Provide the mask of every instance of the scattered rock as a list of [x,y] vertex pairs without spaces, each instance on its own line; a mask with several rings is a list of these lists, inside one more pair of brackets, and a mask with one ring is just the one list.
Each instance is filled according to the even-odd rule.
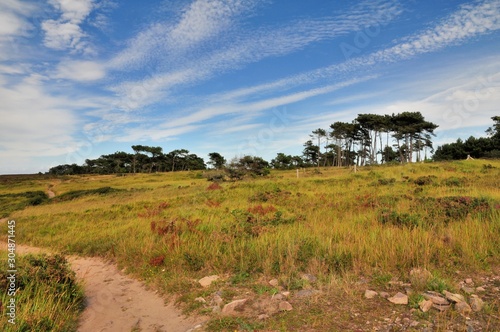
[[428,291],[423,294],[423,297],[428,300],[431,300],[434,304],[439,305],[448,305],[450,304],[448,300],[441,296],[439,293],[433,292]]
[[290,292],[289,291],[285,291],[281,293],[283,296],[288,297],[290,296]]
[[219,276],[217,275],[211,275],[213,276],[208,276],[203,278],[198,281],[202,287],[209,287],[212,283],[218,279],[219,279]]
[[465,316],[468,316],[470,313],[472,309],[471,308],[465,301],[460,301],[455,304],[455,307],[456,311]]
[[465,278],[465,283],[469,285],[473,284],[473,282],[472,278],[467,278],[466,280]]
[[397,304],[401,304],[405,305],[408,304],[408,296],[400,292],[399,292],[393,296],[388,298],[388,300],[392,303]]
[[228,315],[232,315],[236,313],[236,311],[242,308],[247,301],[247,299],[239,299],[241,300],[236,300],[226,304],[222,310],[222,314]]
[[288,302],[287,301],[283,301],[279,303],[279,310],[282,311],[289,311],[293,310],[293,309],[292,305]]
[[432,307],[441,312],[446,311],[452,306],[449,305],[445,305],[437,304],[433,303]]
[[194,301],[202,303],[206,303],[206,300],[202,297],[196,297]]
[[274,301],[279,301],[283,300],[285,296],[283,294],[279,293],[278,294],[274,294],[271,299]]
[[301,298],[306,298],[314,295],[320,293],[320,291],[316,290],[312,290],[308,289],[306,290],[301,290],[297,292],[296,297]]
[[387,299],[389,296],[390,298],[390,294],[386,292],[381,292],[379,293],[380,297]]
[[472,310],[475,312],[481,311],[484,306],[484,301],[476,295],[472,295],[470,301],[470,305]]
[[471,287],[464,286],[463,285],[462,290],[465,292],[469,294],[473,294],[475,291],[475,289]]
[[317,279],[314,275],[308,274],[303,274],[301,277],[302,280],[305,280],[311,283],[313,283],[317,281]]
[[364,297],[368,299],[371,299],[378,295],[379,294],[375,291],[370,290],[366,290],[364,294]]
[[423,300],[419,302],[419,306],[422,311],[425,312],[429,311],[432,307],[433,303],[432,300]]
[[476,291],[479,292],[484,292],[485,290],[485,288],[483,287],[476,287]]
[[274,287],[277,287],[279,285],[279,281],[277,279],[273,279],[269,281],[269,284]]
[[223,300],[221,296],[217,294],[215,294],[212,299],[212,303],[218,306],[220,306],[223,302]]
[[270,316],[266,314],[260,314],[258,317],[259,320],[265,320],[269,318]]
[[443,292],[444,296],[445,294],[446,299],[454,303],[463,302],[465,302],[465,300],[464,296],[460,294],[456,294],[449,292],[445,290]]

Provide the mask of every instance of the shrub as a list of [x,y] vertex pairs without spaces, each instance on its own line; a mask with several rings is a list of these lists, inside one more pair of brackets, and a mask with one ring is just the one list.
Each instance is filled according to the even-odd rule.
[[446,222],[463,220],[470,214],[484,213],[490,210],[491,206],[487,199],[467,196],[448,196],[439,198],[425,197],[418,199],[418,205],[425,208],[428,212],[429,217],[434,220],[442,220]]
[[53,202],[57,202],[68,201],[76,199],[82,197],[92,195],[106,195],[112,193],[123,191],[125,189],[118,189],[110,187],[101,187],[101,188],[85,190],[81,190],[71,191],[58,196],[52,199]]
[[416,179],[413,182],[418,185],[421,186],[433,184],[437,177],[432,175],[430,176],[423,176]]
[[402,227],[414,228],[419,226],[421,218],[419,215],[415,215],[407,213],[400,213],[393,211],[388,210],[384,209],[378,214],[378,220],[383,224],[390,224],[395,226]]
[[392,178],[388,179],[378,179],[378,184],[381,185],[391,185],[395,183],[396,179],[395,178]]

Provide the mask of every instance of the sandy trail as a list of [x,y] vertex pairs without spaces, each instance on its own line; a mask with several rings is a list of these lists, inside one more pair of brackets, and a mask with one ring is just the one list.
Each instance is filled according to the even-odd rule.
[[[164,301],[157,293],[146,289],[142,283],[124,275],[112,264],[97,258],[90,258],[74,256],[69,256],[68,260],[78,279],[83,283],[86,297],[87,305],[80,318],[78,331],[85,332],[107,332],[150,331],[181,332],[190,331],[200,328],[205,319],[196,317],[187,318],[182,316],[179,310]],[[47,250],[17,244],[16,249],[17,254],[36,253],[51,253]],[[0,245],[7,247],[3,241]]]

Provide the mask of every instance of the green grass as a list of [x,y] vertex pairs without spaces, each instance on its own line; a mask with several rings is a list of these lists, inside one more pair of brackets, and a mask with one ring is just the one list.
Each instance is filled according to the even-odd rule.
[[[10,332],[36,331],[38,332],[75,331],[78,317],[83,307],[84,296],[82,288],[77,284],[74,273],[70,270],[64,257],[59,255],[48,256],[44,255],[29,255],[16,257],[17,270],[16,279],[16,291],[14,295],[7,292],[1,294],[2,309],[3,331]],[[6,318],[11,309],[7,307],[11,299],[15,299],[15,315],[14,324],[9,323]],[[11,275],[4,270],[0,271],[0,287],[5,290],[9,289],[7,276]],[[1,266],[7,266],[7,252],[2,252]]]
[[[232,284],[248,286],[255,292],[261,280],[279,279],[288,289],[300,289],[306,286],[299,276],[302,272],[315,275],[326,288],[333,280],[376,274],[375,284],[386,284],[388,276],[398,276],[405,280],[412,267],[423,267],[442,276],[451,275],[457,270],[471,273],[485,271],[499,265],[500,217],[500,161],[487,161],[492,167],[484,168],[485,160],[363,167],[356,173],[344,168],[321,168],[319,173],[312,170],[301,171],[298,179],[295,171],[273,171],[270,176],[236,182],[223,182],[216,186],[201,178],[199,172],[187,172],[122,176],[78,176],[44,180],[61,199],[11,212],[10,218],[16,219],[19,242],[54,249],[63,252],[112,258],[128,271],[147,280],[163,291],[182,294],[196,291],[195,279],[212,274],[227,275]],[[16,183],[14,193],[33,191],[33,180],[28,178]],[[116,188],[103,195],[98,192],[102,187]],[[438,281],[434,288],[441,289]],[[73,195],[77,190],[84,194]]]

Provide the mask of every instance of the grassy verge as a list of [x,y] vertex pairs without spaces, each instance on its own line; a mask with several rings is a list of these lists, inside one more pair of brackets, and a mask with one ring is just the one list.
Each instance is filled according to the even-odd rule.
[[[76,283],[74,273],[70,270],[64,257],[59,255],[48,256],[44,255],[17,256],[16,263],[17,272],[15,276],[16,288],[15,296],[7,291],[3,292],[0,299],[2,304],[0,309],[2,318],[3,331],[14,332],[35,331],[39,332],[60,331],[76,331],[78,316],[83,308],[83,302],[84,296],[81,287]],[[0,288],[8,291],[10,282],[8,272],[0,271]],[[9,322],[13,317],[8,315],[12,310],[9,306],[11,299],[15,299],[15,319]],[[7,259],[2,259],[1,266],[7,266]],[[6,257],[6,253],[2,252],[2,258]]]

